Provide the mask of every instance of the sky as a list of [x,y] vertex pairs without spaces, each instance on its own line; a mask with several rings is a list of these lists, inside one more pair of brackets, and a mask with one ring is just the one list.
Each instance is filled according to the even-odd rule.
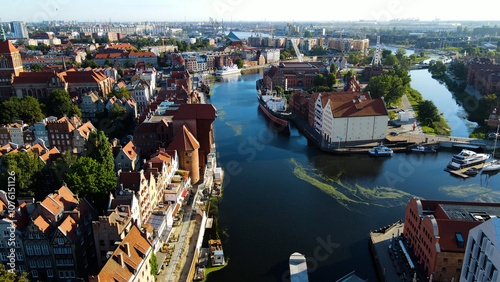
[[270,0],[152,0],[145,1],[134,0],[19,0],[15,1],[6,1],[0,4],[0,22],[15,21],[36,22],[52,20],[72,20],[93,22],[114,21],[166,21],[170,22],[181,21],[208,21],[210,17],[227,22],[246,21],[284,21],[289,22],[312,21],[356,21],[360,20],[375,21],[384,21],[394,19],[417,18],[421,20],[462,20],[499,21],[498,0],[485,0],[474,3],[469,1],[464,6],[464,1],[438,0],[357,0],[353,1],[339,0],[294,1]]

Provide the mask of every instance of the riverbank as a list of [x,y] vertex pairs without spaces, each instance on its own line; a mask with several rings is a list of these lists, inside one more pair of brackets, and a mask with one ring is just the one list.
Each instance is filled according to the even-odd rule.
[[[431,123],[433,124],[422,125],[422,128],[423,133],[431,135],[441,135],[450,136],[451,132],[450,128],[444,117],[440,113],[438,121]],[[407,96],[414,111],[417,118],[420,122],[422,124],[422,118],[419,112],[419,106],[424,100],[421,93],[414,89],[409,87]]]

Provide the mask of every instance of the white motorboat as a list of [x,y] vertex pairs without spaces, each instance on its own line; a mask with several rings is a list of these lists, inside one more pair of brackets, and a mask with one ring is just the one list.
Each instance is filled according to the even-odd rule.
[[381,144],[375,147],[374,147],[368,151],[369,155],[372,156],[376,157],[383,156],[392,156],[393,152],[393,150]]
[[493,172],[500,171],[500,162],[499,164],[498,160],[495,160],[490,163],[484,166],[483,165],[482,172]]
[[489,154],[476,153],[476,152],[465,149],[463,149],[460,153],[453,156],[452,161],[448,164],[448,168],[453,169],[455,170],[474,165],[478,164],[483,163],[490,157]]

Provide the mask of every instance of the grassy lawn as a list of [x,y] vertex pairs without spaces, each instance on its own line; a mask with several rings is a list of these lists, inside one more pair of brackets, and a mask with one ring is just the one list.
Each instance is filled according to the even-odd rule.
[[228,265],[229,259],[229,258],[225,261],[225,265],[221,266],[213,267],[211,265],[211,261],[209,258],[208,263],[208,264],[205,270],[205,275],[203,280],[201,281],[204,282],[205,282],[209,274],[216,271],[223,269],[224,267]]

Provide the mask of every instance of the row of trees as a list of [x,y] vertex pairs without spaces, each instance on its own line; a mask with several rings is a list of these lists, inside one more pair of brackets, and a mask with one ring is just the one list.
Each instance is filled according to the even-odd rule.
[[46,196],[40,191],[41,187],[48,186],[49,190],[53,190],[58,189],[64,182],[70,189],[70,190],[81,198],[85,197],[91,203],[100,211],[105,210],[109,194],[116,189],[117,177],[114,171],[114,160],[108,139],[103,131],[94,131],[89,134],[89,137],[85,144],[87,155],[79,158],[68,151],[63,153],[60,158],[50,164],[46,164],[36,155],[32,152],[20,152],[8,154],[2,158],[1,164],[7,170],[0,175],[1,183],[7,183],[8,171],[14,171],[16,176],[16,189],[17,197],[29,196],[41,200]]
[[372,77],[367,85],[366,90],[370,92],[372,98],[384,98],[387,104],[394,104],[398,103],[401,98],[406,92],[409,86],[411,79],[406,68],[397,67],[393,70],[391,70],[379,76]]
[[22,120],[24,123],[31,124],[38,122],[47,116],[52,116],[61,117],[65,115],[68,116],[76,116],[81,117],[81,112],[77,105],[71,102],[68,92],[64,90],[53,90],[47,99],[42,100],[42,104],[36,98],[29,96],[23,98],[13,97],[5,101],[0,104],[0,123],[4,124],[8,124],[15,120]]

